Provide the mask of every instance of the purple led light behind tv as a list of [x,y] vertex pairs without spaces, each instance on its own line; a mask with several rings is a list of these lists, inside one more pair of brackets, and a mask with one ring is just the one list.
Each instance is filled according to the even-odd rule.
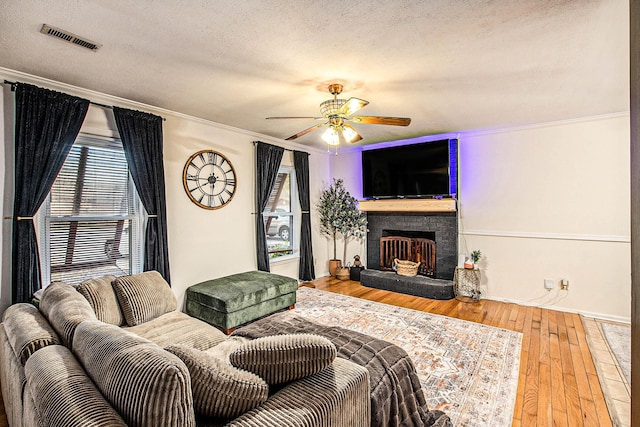
[[[364,198],[429,197],[455,197],[457,193],[457,143],[458,139],[442,139],[440,140],[415,144],[387,145],[383,148],[363,151],[361,164],[362,170],[362,185]],[[444,163],[449,170],[443,173]],[[441,152],[445,145],[448,153]],[[433,173],[433,180],[428,177],[429,173]],[[380,173],[383,179],[377,179]],[[442,177],[446,172],[449,177]],[[443,178],[449,181],[442,182]]]

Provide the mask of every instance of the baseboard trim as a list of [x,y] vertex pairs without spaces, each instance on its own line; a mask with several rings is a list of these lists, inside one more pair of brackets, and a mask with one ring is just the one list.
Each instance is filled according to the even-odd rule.
[[577,314],[587,317],[604,320],[628,324],[632,323],[630,317],[610,315],[609,314],[586,311],[565,307],[552,305],[538,304],[527,301],[525,301],[514,299],[489,296],[483,296],[482,298],[500,302],[511,303],[523,306],[528,306]]

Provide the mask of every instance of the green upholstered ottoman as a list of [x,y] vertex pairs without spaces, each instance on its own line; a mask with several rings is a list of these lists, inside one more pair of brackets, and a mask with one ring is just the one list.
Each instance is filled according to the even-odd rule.
[[238,326],[288,307],[292,309],[296,303],[297,280],[292,278],[260,271],[250,271],[207,281],[189,287],[186,291],[186,313],[222,329],[225,333],[229,334]]

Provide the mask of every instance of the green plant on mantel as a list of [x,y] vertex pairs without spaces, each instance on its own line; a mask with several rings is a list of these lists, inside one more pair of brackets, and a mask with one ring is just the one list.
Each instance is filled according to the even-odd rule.
[[366,214],[358,210],[358,201],[345,189],[343,179],[334,179],[333,184],[322,191],[317,207],[319,215],[320,229],[321,233],[333,239],[333,256],[335,260],[337,255],[336,244],[337,235],[340,234],[344,241],[344,259],[346,263],[347,243],[352,238],[362,238],[366,235],[367,229],[367,221]]

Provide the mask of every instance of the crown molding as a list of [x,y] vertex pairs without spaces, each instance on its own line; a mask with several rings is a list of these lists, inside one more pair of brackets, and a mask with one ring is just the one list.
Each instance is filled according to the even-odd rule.
[[265,142],[269,142],[287,149],[313,152],[317,154],[328,155],[324,150],[295,143],[263,134],[219,123],[205,119],[147,104],[92,90],[10,69],[0,67],[0,79],[28,83],[63,92],[73,95],[89,99],[91,101],[126,108],[143,110],[163,116],[169,120],[173,118],[183,119],[224,130],[249,136],[254,140],[261,140]]
[[582,117],[539,123],[490,129],[474,129],[423,136],[406,139],[396,140],[352,147],[349,147],[339,150],[339,152],[349,153],[396,146],[406,145],[424,142],[428,142],[445,139],[457,139],[480,136],[530,130],[568,125],[619,118],[630,118],[630,111],[617,112],[599,115]]

